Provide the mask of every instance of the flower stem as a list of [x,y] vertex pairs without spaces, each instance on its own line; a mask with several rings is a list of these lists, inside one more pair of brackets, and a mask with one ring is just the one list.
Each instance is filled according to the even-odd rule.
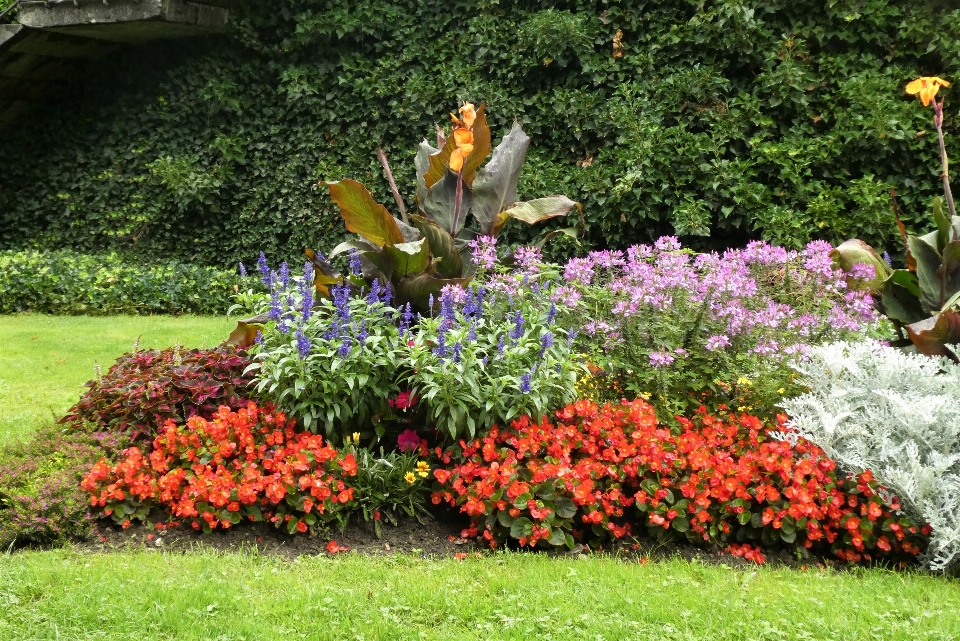
[[954,201],[950,185],[948,166],[948,157],[946,152],[944,138],[942,129],[943,117],[943,101],[938,103],[935,99],[933,102],[934,112],[934,120],[937,131],[941,154],[942,172],[941,176],[943,183],[945,197],[951,221],[957,215]]

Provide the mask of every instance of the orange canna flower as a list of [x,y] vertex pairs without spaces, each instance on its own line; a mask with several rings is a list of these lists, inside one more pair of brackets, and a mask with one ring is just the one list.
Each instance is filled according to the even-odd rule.
[[454,130],[454,136],[455,142],[458,148],[468,144],[472,145],[474,142],[474,137],[473,132],[465,128],[458,128]]
[[459,172],[462,170],[464,162],[473,150],[474,146],[472,143],[464,143],[452,151],[448,165],[451,171],[455,172]]
[[465,102],[463,106],[459,110],[463,126],[469,129],[473,127],[476,117],[476,113],[475,106],[471,103]]
[[910,82],[906,87],[906,92],[910,95],[917,95],[924,106],[928,106],[937,94],[940,87],[949,87],[950,83],[938,77],[921,77]]

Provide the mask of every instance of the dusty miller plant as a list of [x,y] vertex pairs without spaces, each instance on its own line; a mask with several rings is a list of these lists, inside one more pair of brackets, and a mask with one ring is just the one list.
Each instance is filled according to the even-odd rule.
[[858,473],[868,469],[900,500],[903,510],[912,518],[929,523],[934,530],[926,557],[931,569],[949,572],[960,570],[960,367],[947,359],[906,353],[872,340],[852,343],[838,342],[811,349],[808,359],[793,364],[810,392],[782,402],[794,432],[782,435],[785,439],[802,436],[816,443],[846,471]]

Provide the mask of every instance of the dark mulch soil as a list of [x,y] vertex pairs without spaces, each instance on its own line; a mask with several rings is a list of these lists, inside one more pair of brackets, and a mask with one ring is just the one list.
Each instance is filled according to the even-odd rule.
[[[280,556],[292,560],[302,555],[313,556],[328,554],[327,545],[332,539],[347,552],[373,556],[394,554],[417,555],[426,558],[450,558],[465,554],[483,554],[489,551],[482,541],[460,539],[460,532],[467,524],[467,520],[452,512],[439,512],[432,518],[400,520],[396,527],[385,523],[378,539],[371,523],[352,522],[345,531],[331,530],[324,535],[290,534],[263,523],[242,523],[229,530],[203,534],[186,525],[158,532],[139,523],[125,530],[102,520],[93,538],[75,546],[82,551],[99,553],[119,550],[140,549],[173,552],[182,552],[205,549],[227,552],[247,552],[255,550],[261,554]],[[650,538],[642,537],[615,543],[611,548],[591,550],[578,545],[572,550],[561,549],[542,552],[550,556],[579,556],[591,554],[612,555],[630,562],[660,561],[676,558],[712,565],[725,565],[744,569],[757,567],[753,562],[714,550],[681,543],[662,543]],[[786,551],[765,551],[768,566],[802,569],[817,567],[853,567],[837,560],[815,556],[801,559]]]

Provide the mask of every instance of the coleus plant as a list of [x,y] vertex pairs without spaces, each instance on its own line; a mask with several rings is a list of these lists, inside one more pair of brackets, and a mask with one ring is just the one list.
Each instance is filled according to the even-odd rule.
[[[491,133],[486,120],[485,107],[465,103],[459,110],[459,116],[452,114],[453,130],[449,138],[438,131],[438,149],[423,140],[415,157],[417,172],[416,213],[408,216],[403,201],[393,182],[385,157],[380,153],[402,220],[395,217],[360,183],[349,179],[326,183],[349,231],[357,233],[361,238],[342,243],[331,252],[331,257],[351,250],[359,253],[365,281],[375,279],[392,285],[400,305],[409,302],[415,307],[425,309],[430,296],[438,296],[441,289],[448,284],[466,285],[475,272],[468,245],[477,235],[496,237],[512,218],[531,224],[567,214],[575,207],[580,210],[580,205],[565,196],[555,195],[524,202],[517,202],[517,185],[530,140],[517,122],[495,149],[491,149]],[[320,291],[337,275],[309,248],[306,255],[314,262]],[[552,231],[548,236],[559,233],[577,236],[574,229]]]
[[[893,321],[899,333],[905,329],[910,342],[922,354],[948,357],[955,361],[960,359],[952,346],[960,344],[960,314],[957,310],[960,299],[960,219],[957,215],[950,187],[947,157],[942,130],[943,116],[943,101],[938,102],[935,97],[939,87],[948,87],[949,83],[939,78],[920,78],[907,85],[907,92],[918,96],[924,106],[933,105],[934,121],[940,144],[943,186],[947,211],[939,198],[934,200],[933,209],[936,230],[921,236],[908,235],[897,213],[897,223],[906,248],[907,269],[891,269],[872,247],[857,239],[848,240],[834,250],[833,257],[837,264],[854,278],[859,275],[863,284],[870,289],[879,310]],[[865,265],[874,267],[871,273]]]

